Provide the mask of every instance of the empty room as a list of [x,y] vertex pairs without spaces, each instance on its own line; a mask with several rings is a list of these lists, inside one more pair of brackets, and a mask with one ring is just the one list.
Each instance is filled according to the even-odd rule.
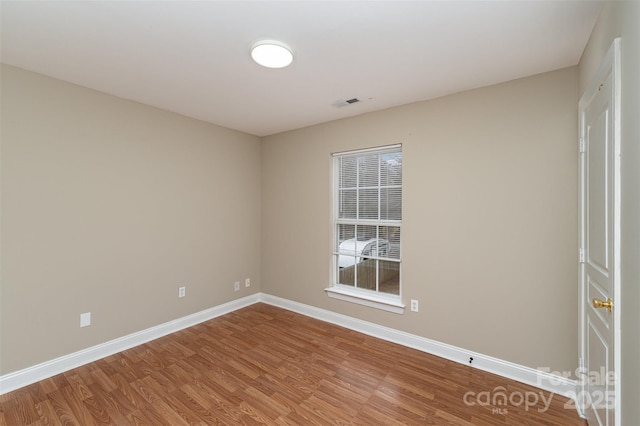
[[550,1],[44,1],[0,0],[0,425],[346,425],[640,425],[640,1]]

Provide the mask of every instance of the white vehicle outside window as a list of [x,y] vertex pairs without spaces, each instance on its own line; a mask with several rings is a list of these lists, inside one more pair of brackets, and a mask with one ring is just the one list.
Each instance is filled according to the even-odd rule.
[[339,245],[339,253],[350,254],[348,255],[339,256],[338,265],[341,268],[352,266],[371,257],[386,256],[389,251],[389,242],[383,239],[372,239],[364,241],[358,241],[354,238],[343,241]]

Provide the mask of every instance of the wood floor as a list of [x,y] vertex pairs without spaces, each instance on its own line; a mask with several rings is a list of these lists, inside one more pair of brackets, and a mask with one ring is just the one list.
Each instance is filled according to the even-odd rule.
[[[573,408],[564,408],[567,399],[475,369],[264,304],[251,306],[28,386],[0,397],[0,425],[216,425],[331,425],[449,424],[454,425],[585,425]],[[536,406],[526,407],[520,396],[534,402],[533,394],[552,398],[548,411],[541,399]],[[486,405],[502,390],[511,402],[506,405]]]

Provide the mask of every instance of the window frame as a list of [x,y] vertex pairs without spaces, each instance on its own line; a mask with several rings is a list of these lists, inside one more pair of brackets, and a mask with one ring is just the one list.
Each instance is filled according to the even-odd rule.
[[[400,233],[398,252],[398,258],[369,256],[367,258],[393,262],[398,264],[398,294],[384,293],[379,290],[379,267],[376,268],[376,290],[366,289],[344,284],[338,283],[339,260],[340,254],[338,250],[338,224],[361,226],[395,227],[402,229],[402,216],[399,220],[391,219],[380,219],[380,213],[378,219],[340,218],[339,210],[340,196],[340,158],[351,157],[360,157],[373,154],[379,154],[398,152],[402,155],[402,144],[395,144],[383,146],[335,153],[331,154],[332,168],[331,189],[332,193],[331,248],[331,270],[330,287],[325,289],[329,297],[400,314],[404,314],[405,306],[402,302],[402,230]],[[379,179],[380,173],[378,170],[378,189],[381,185]],[[378,205],[380,205],[380,193],[378,193]],[[358,264],[357,259],[353,266]],[[357,276],[357,267],[354,274]],[[402,206],[402,194],[400,200]],[[379,238],[377,233],[375,238]]]

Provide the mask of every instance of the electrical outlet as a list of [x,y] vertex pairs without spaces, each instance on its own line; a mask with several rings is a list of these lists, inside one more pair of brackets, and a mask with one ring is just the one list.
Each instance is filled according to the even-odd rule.
[[249,278],[246,278],[245,281],[245,287],[250,287],[251,283]]
[[234,291],[239,291],[240,289],[240,282],[238,281],[237,280],[234,284]]
[[186,287],[182,286],[183,287],[179,287],[178,296],[180,298],[185,297],[186,293]]
[[82,313],[80,316],[80,327],[85,327],[91,325],[91,313],[89,312],[85,313]]
[[419,310],[419,301],[415,299],[411,299],[411,311],[416,312],[420,311]]

